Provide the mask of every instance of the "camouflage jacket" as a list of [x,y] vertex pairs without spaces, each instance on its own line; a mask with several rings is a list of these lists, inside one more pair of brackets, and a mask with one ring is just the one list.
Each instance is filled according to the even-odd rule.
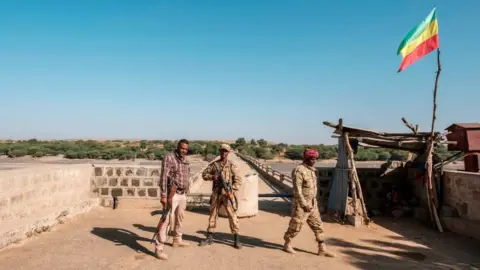
[[[222,171],[223,178],[224,178],[228,185],[232,186],[232,190],[237,190],[240,188],[242,181],[238,168],[235,163],[228,159],[224,166],[220,160],[219,160],[213,162],[204,170],[202,174],[202,178],[206,181],[212,181],[212,176],[218,174],[217,169]],[[220,180],[213,182],[212,190],[218,192],[222,189],[222,185]],[[224,193],[222,190],[222,194]]]
[[295,202],[299,204],[302,207],[308,206],[313,206],[312,200],[316,199],[317,189],[317,181],[316,170],[315,168],[302,163],[295,168],[292,172],[293,189],[294,197]]

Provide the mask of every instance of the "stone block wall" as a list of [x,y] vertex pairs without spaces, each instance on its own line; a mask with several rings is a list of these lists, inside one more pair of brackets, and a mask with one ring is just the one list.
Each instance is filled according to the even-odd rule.
[[111,197],[140,198],[159,198],[160,193],[159,189],[160,169],[158,166],[153,166],[149,167],[145,166],[138,167],[132,166],[127,166],[95,165],[92,171],[91,180],[91,185],[93,196],[113,198]]
[[20,241],[25,238],[49,230],[53,226],[86,211],[98,205],[98,199],[90,197],[90,187],[91,165],[40,165],[30,168],[0,171],[0,248]]
[[[91,191],[93,196],[97,196],[101,198],[110,198],[114,197],[132,199],[160,199],[160,190],[159,185],[161,169],[157,166],[122,166],[100,165],[95,165],[92,171],[91,178]],[[190,175],[190,192],[194,192],[198,187],[197,183],[203,169],[196,173],[197,174]]]
[[444,198],[444,203],[456,209],[460,217],[474,221],[480,221],[480,174],[476,173],[459,171],[444,171],[443,177],[444,191],[443,200]]
[[[357,172],[362,190],[367,209],[378,209],[381,205],[385,203],[386,193],[389,191],[392,184],[396,179],[395,177],[381,176],[384,170],[380,168],[357,168]],[[335,170],[334,168],[317,168],[318,188],[318,195],[319,201],[323,202],[326,205],[329,196]]]

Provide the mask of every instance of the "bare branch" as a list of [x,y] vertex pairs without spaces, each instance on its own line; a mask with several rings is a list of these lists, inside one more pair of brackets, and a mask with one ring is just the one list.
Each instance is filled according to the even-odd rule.
[[415,127],[406,120],[405,117],[402,117],[402,120],[405,125],[416,135],[418,132],[418,125],[415,126]]

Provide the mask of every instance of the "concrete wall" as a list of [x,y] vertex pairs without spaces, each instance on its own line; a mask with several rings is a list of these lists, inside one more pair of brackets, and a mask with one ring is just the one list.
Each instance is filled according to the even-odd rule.
[[476,173],[457,171],[444,171],[443,179],[444,187],[444,203],[456,209],[460,217],[470,220],[480,221],[480,174]]
[[98,200],[90,196],[90,180],[92,169],[91,165],[41,165],[33,167],[14,170],[0,171],[0,249],[30,236],[49,230],[53,226],[79,214],[88,211],[98,204]]

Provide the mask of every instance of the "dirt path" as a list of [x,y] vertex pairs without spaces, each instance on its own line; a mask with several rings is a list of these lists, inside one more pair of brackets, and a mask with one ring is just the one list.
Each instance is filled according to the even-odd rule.
[[[478,243],[468,239],[460,238],[448,233],[441,235],[414,222],[406,221],[394,224],[388,220],[377,219],[372,228],[356,228],[325,222],[325,228],[331,250],[338,254],[337,258],[319,257],[313,254],[316,250],[316,244],[309,228],[305,225],[294,241],[294,245],[298,252],[294,256],[281,251],[283,233],[288,225],[289,203],[281,199],[264,198],[259,201],[260,212],[257,216],[239,220],[244,248],[238,251],[231,246],[233,238],[228,230],[228,220],[219,217],[217,243],[211,246],[201,248],[195,245],[204,237],[208,218],[205,211],[187,212],[184,239],[192,244],[191,248],[174,249],[169,246],[165,249],[171,258],[167,261],[160,261],[152,256],[153,245],[149,242],[159,217],[150,215],[156,208],[124,209],[99,208],[74,221],[56,227],[53,231],[31,239],[22,244],[0,252],[0,265],[2,270],[39,269],[183,269],[320,269],[341,270],[360,269],[475,269],[474,264],[480,262],[480,249]],[[265,182],[259,181],[259,193],[275,192]]]

